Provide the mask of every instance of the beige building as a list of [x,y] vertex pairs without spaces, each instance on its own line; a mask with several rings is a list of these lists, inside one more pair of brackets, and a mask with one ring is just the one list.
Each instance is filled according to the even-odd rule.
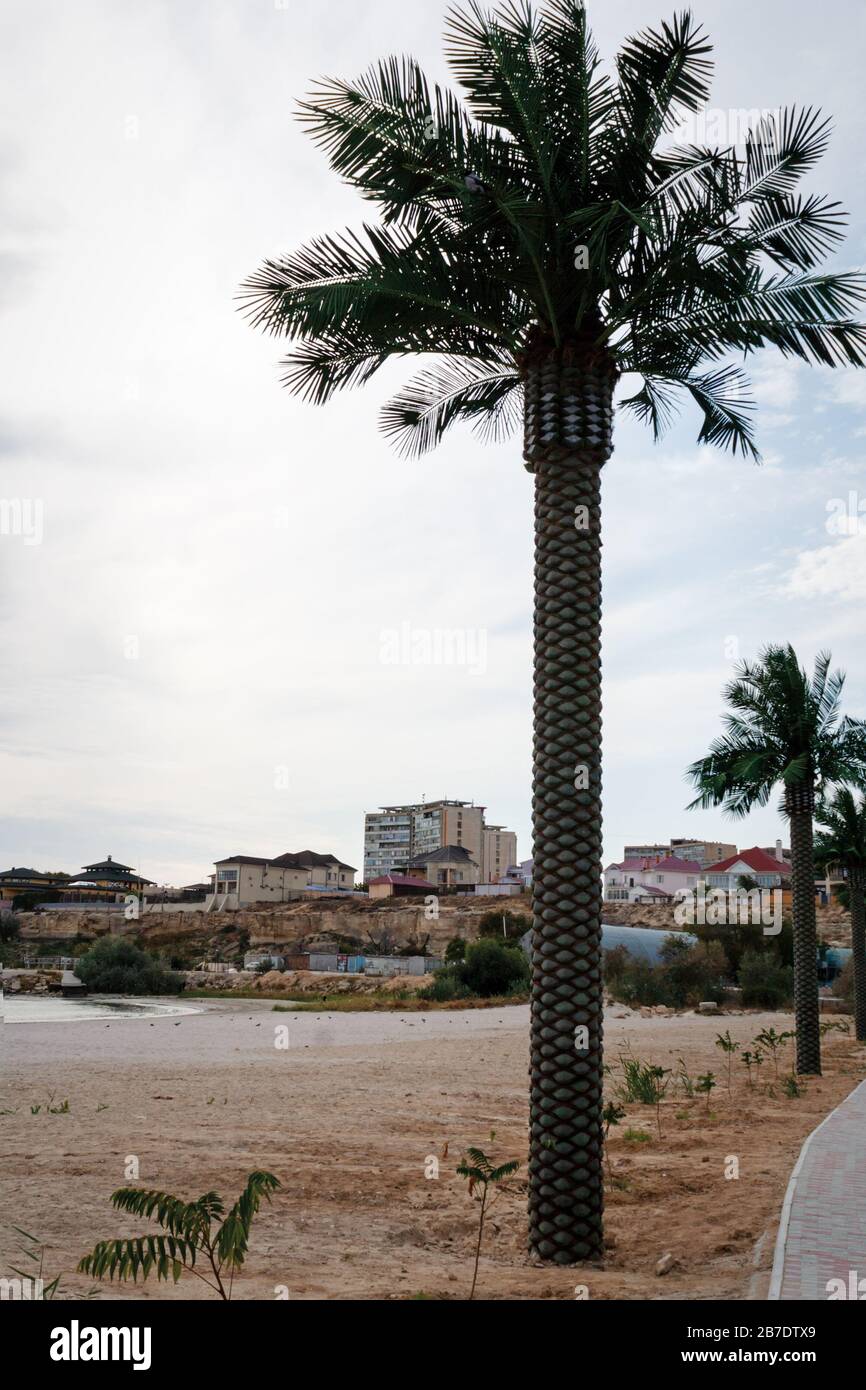
[[214,893],[205,901],[207,910],[231,910],[256,904],[290,901],[305,892],[316,891],[335,893],[351,891],[354,885],[354,868],[341,862],[333,855],[303,851],[299,853],[289,853],[273,858],[236,855],[215,863]]
[[517,863],[517,841],[515,832],[510,831],[501,826],[484,826],[481,861],[481,875],[479,883],[498,884],[510,868]]
[[670,848],[670,855],[684,859],[697,861],[704,869],[736,854],[738,849],[735,844],[719,842],[696,841],[692,839],[678,838],[672,838]]
[[473,886],[479,882],[480,869],[478,864],[471,856],[465,846],[447,845],[422,854],[411,860],[408,869],[409,876],[425,879],[428,883],[437,887],[458,887]]
[[365,816],[364,877],[366,881],[389,874],[404,874],[412,860],[433,850],[452,845],[467,849],[482,875],[492,874],[496,867],[498,849],[501,872],[495,877],[485,876],[480,881],[495,882],[516,860],[516,835],[499,826],[485,826],[485,808],[466,801],[444,799],[438,801],[386,807]]
[[736,853],[736,845],[720,842],[699,841],[692,838],[674,837],[667,843],[651,843],[625,845],[622,860],[645,859],[655,862],[669,857],[698,862],[703,869]]

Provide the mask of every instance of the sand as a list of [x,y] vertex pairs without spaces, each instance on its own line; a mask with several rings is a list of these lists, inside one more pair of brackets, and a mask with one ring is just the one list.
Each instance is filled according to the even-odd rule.
[[[4,1025],[0,1103],[3,1191],[0,1265],[15,1259],[9,1219],[46,1242],[46,1278],[60,1273],[68,1293],[82,1295],[94,1282],[74,1273],[76,1261],[100,1238],[143,1233],[148,1227],[111,1209],[109,1194],[129,1181],[124,1166],[138,1158],[139,1184],[191,1197],[212,1188],[233,1199],[251,1168],[266,1168],[280,1177],[282,1189],[255,1220],[249,1261],[235,1285],[235,1297],[310,1299],[466,1298],[478,1212],[455,1168],[466,1145],[482,1145],[496,1160],[519,1159],[521,1170],[492,1206],[476,1297],[568,1300],[583,1285],[591,1298],[764,1298],[783,1189],[804,1137],[866,1073],[866,1049],[835,1033],[825,1039],[826,1073],[796,1099],[765,1093],[773,1068],[765,1063],[760,1088],[750,1092],[742,1074],[727,1095],[724,1059],[713,1041],[721,1029],[746,1042],[763,1027],[790,1028],[791,1018],[777,1014],[619,1018],[609,1010],[605,1035],[609,1063],[627,1047],[642,1058],[675,1069],[681,1056],[692,1074],[713,1070],[720,1082],[706,1115],[704,1100],[673,1096],[662,1105],[662,1140],[651,1108],[631,1105],[609,1144],[614,1173],[607,1192],[608,1255],[603,1269],[535,1267],[526,1254],[525,1186],[528,1010],[525,1006],[418,1014],[273,1013],[270,1002],[220,1000],[187,1017]],[[100,1297],[212,1298],[197,1279],[184,1276],[179,1285],[101,1285]],[[70,1103],[68,1114],[30,1113],[51,1094]],[[659,1278],[655,1264],[670,1251],[671,1272]],[[288,1048],[275,1047],[276,1028],[288,1028]],[[628,1127],[651,1136],[647,1142],[626,1141]],[[428,1177],[431,1155],[439,1161],[439,1177]],[[734,1157],[740,1177],[725,1178]]]

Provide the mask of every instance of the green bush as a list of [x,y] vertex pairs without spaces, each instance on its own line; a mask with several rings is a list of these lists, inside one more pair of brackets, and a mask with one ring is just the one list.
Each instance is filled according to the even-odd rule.
[[629,953],[622,944],[614,948],[603,950],[603,972],[605,983],[609,986],[615,981],[621,979],[624,973],[628,970],[632,959]]
[[452,963],[462,961],[465,957],[466,941],[459,937],[454,937],[448,942],[444,956],[446,963]]
[[705,1000],[722,1001],[724,994],[725,956],[717,942],[693,944],[683,937],[673,934],[666,939],[658,964],[632,957],[622,947],[606,953],[605,966],[605,983],[613,998],[630,1006],[641,1005],[650,1006],[663,1005],[674,1008],[693,1006]]
[[743,958],[746,952],[771,955],[781,959],[783,965],[793,965],[793,930],[790,918],[783,918],[781,932],[775,936],[766,936],[763,923],[743,923],[698,925],[689,929],[703,942],[717,942],[724,952],[727,964],[727,972],[732,980],[738,979]]
[[529,985],[529,964],[520,948],[486,938],[466,946],[465,960],[457,960],[438,971],[433,982],[420,993],[419,997],[429,1001],[443,1002],[470,997],[512,996],[525,993]]
[[680,1008],[710,999],[720,1004],[725,995],[724,978],[726,971],[725,953],[717,942],[702,943],[692,946],[681,937],[670,935],[662,947],[662,961],[671,1006]]
[[749,951],[744,952],[740,966],[739,981],[742,991],[742,1003],[747,1007],[781,1008],[791,1003],[793,995],[793,971],[791,967],[782,963],[778,956],[764,951]]
[[504,995],[512,984],[519,981],[529,984],[529,965],[521,949],[489,939],[483,939],[468,945],[465,960],[460,968],[460,977],[472,993],[484,997],[495,995]]
[[0,942],[11,942],[19,937],[20,926],[11,911],[2,911],[0,914]]
[[471,992],[460,978],[460,964],[446,967],[437,972],[433,981],[430,985],[419,991],[418,997],[429,1002],[446,1002],[469,997]]
[[[502,911],[492,910],[482,915],[478,924],[479,936],[484,939],[491,938],[501,941],[517,941],[532,927],[532,919],[524,914],[516,914],[509,911]],[[503,919],[506,927],[503,934]]]
[[184,981],[180,976],[166,970],[149,955],[130,941],[115,937],[104,937],[76,962],[76,973],[91,992],[133,995],[150,995],[177,994],[183,989]]
[[849,958],[841,971],[836,977],[832,984],[832,991],[835,996],[853,1004],[854,1000],[854,981],[853,958]]

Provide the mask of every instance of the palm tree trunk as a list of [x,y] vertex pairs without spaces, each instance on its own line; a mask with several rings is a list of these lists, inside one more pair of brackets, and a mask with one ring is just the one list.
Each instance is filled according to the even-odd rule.
[[817,968],[817,943],[813,849],[813,822],[814,796],[811,789],[786,787],[786,806],[788,810],[791,838],[792,867],[794,981],[797,1067],[798,1074],[821,1074],[820,1037]]
[[533,807],[533,940],[529,1192],[529,1243],[535,1256],[562,1265],[602,1258],[603,1246],[601,867],[601,588],[600,471],[610,451],[614,371],[606,359],[576,359],[560,352],[526,368],[526,461],[535,475],[535,627]]
[[858,1041],[866,1041],[866,900],[864,900],[864,877],[861,871],[855,869],[849,876],[854,986],[855,1030]]

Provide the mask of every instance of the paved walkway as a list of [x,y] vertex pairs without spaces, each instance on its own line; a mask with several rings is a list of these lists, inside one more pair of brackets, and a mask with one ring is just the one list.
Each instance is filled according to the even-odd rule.
[[[769,1295],[770,1299],[795,1300],[827,1300],[829,1296],[866,1298],[866,1082],[862,1083],[839,1105],[806,1140],[790,1180],[782,1212]],[[830,1279],[844,1280],[845,1294],[827,1288]]]

